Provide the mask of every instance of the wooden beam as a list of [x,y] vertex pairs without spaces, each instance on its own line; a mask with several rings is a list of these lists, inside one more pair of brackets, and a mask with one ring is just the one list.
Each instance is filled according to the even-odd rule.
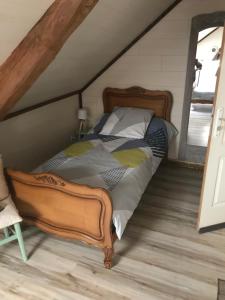
[[199,39],[198,44],[200,43],[207,38],[221,27],[218,27],[214,29],[207,34],[200,40]]
[[0,120],[2,120],[7,113],[25,93],[31,86],[34,82],[53,60],[64,44],[67,39],[86,17],[98,1],[99,0],[55,0],[54,2],[38,22],[31,30],[3,64],[0,67]]
[[[59,101],[64,100],[70,97],[75,95],[79,95],[80,96],[79,90],[75,91],[60,95],[59,96],[48,99],[36,104],[25,108],[14,112],[12,112],[6,115],[2,121],[4,121],[18,116],[22,114],[30,112],[34,110],[42,107],[48,105],[52,104]],[[80,99],[79,97],[79,106],[80,104]]]

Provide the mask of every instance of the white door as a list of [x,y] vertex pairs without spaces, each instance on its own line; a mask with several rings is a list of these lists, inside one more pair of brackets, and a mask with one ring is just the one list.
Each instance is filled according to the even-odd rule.
[[212,121],[211,138],[209,144],[206,160],[206,164],[201,195],[201,201],[198,222],[198,229],[225,222],[225,56],[224,52],[225,42],[225,31],[224,29],[223,42],[223,48],[221,61],[220,72],[218,79],[214,106],[213,123]]

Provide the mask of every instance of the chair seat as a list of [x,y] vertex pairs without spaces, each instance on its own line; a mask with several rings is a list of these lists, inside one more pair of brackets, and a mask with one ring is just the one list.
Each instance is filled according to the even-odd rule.
[[4,207],[2,211],[0,211],[0,229],[13,225],[22,221],[22,219],[19,215],[17,210],[12,200],[10,195],[0,204]]

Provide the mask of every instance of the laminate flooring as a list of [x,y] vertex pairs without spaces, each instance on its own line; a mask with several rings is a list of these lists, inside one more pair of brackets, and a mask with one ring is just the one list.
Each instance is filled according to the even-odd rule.
[[[188,130],[187,143],[189,145],[193,145],[198,146],[207,147],[208,143],[210,129],[212,117],[212,105],[206,105],[208,104],[200,105],[200,104],[196,107],[202,107],[202,109],[197,110],[191,110],[190,113]],[[203,107],[206,106],[206,108]]]
[[29,231],[24,232],[26,248],[30,258],[26,264],[22,262],[16,241],[0,248],[0,300],[87,300],[91,299],[118,300],[122,299],[157,300],[183,299],[188,300],[215,300],[217,296],[217,284],[218,278],[225,279],[225,229],[200,235],[196,230],[197,212],[199,203],[202,175],[201,171],[178,166],[169,162],[160,167],[148,186],[139,205],[129,223],[122,239],[115,242],[114,267],[110,270],[103,268],[103,253],[98,249],[90,247],[78,242],[65,240],[37,231]]

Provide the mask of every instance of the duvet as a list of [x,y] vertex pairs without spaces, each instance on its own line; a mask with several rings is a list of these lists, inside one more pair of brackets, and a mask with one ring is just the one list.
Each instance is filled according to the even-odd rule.
[[62,177],[66,180],[77,183],[84,184],[94,187],[100,187],[106,189],[111,196],[113,203],[113,222],[118,238],[121,239],[123,233],[127,223],[136,208],[149,181],[155,172],[161,160],[166,155],[168,144],[167,132],[165,124],[156,118],[151,121],[151,125],[144,139],[130,139],[122,137],[106,136],[95,134],[87,135],[84,140],[75,143],[70,146],[36,169],[34,172],[51,172]]

